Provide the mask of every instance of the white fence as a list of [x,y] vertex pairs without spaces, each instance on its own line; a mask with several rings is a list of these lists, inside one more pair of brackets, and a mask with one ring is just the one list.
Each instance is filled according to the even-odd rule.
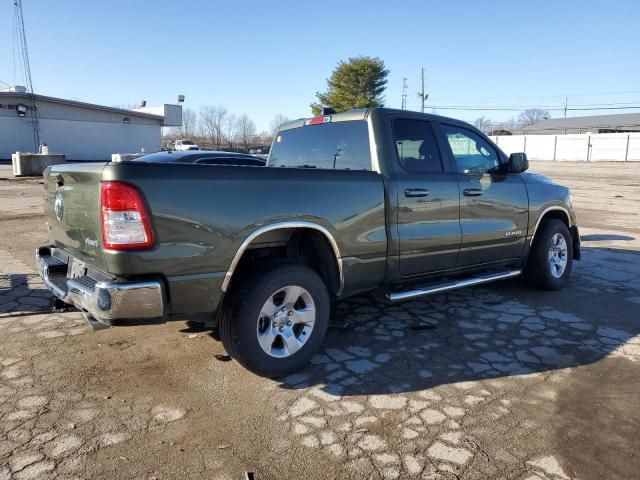
[[495,136],[489,137],[507,154],[518,152],[525,152],[530,160],[564,161],[587,161],[591,162],[604,161],[633,161],[640,162],[640,131],[639,133],[587,134]]

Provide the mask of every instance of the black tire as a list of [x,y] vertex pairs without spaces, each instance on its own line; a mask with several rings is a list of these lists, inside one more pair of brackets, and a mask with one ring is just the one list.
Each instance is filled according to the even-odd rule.
[[[222,317],[220,324],[220,332],[223,344],[228,354],[246,368],[259,375],[267,377],[277,377],[301,369],[319,349],[324,339],[329,322],[330,312],[330,297],[326,286],[321,278],[310,268],[298,264],[287,263],[276,266],[272,265],[254,272],[231,296],[229,307]],[[315,321],[312,329],[301,348],[294,353],[284,358],[276,358],[266,353],[259,343],[257,334],[258,320],[263,304],[279,290],[291,285],[298,286],[306,290],[312,298],[315,308]]]
[[[558,290],[564,287],[567,283],[572,271],[573,253],[573,246],[572,237],[569,230],[564,222],[556,219],[543,220],[536,233],[533,244],[524,272],[524,279],[529,285],[539,289],[550,290]],[[552,274],[549,259],[549,253],[553,239],[559,233],[565,240],[567,249],[566,258],[566,266],[563,273],[557,277]]]

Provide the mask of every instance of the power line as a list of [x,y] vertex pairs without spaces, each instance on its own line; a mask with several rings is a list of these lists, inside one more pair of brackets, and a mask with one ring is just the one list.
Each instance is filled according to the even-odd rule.
[[607,106],[624,105],[628,105],[639,104],[640,100],[636,100],[638,101],[624,102],[618,102],[600,103],[580,104],[574,105],[577,106],[583,107],[592,106]]
[[[531,99],[547,99],[571,97],[593,96],[606,95],[612,95],[634,93],[640,93],[640,90],[623,90],[619,91],[594,92],[590,93],[571,93],[553,94],[545,95],[523,96],[495,97],[488,97],[482,98],[482,101],[499,100],[508,100]],[[478,97],[460,97],[456,95],[444,95],[444,97],[454,97],[458,100],[474,100]]]
[[536,106],[506,107],[492,107],[470,106],[429,106],[432,108],[442,110],[478,111],[519,111],[536,108],[551,111],[573,111],[580,110],[584,111],[595,110],[615,110],[636,109],[640,108],[640,105],[629,105],[627,106],[623,106],[577,107],[558,107]]
[[[540,107],[502,107],[504,108],[496,107],[480,107],[450,106],[438,106],[430,105],[430,108],[441,110],[448,110],[471,111],[520,111],[525,110],[528,108],[542,108]],[[545,108],[545,110],[554,111],[559,111],[564,109],[558,108]]]
[[18,50],[18,45],[17,41],[18,37],[17,16],[18,15],[14,15],[12,21],[12,55],[13,65],[12,63],[13,69],[13,84],[16,85],[17,71],[17,63],[16,54]]
[[[457,104],[453,105],[444,105],[440,108],[446,107],[465,108],[484,108],[488,109],[490,108],[511,109],[546,108],[551,109],[558,108],[558,104],[548,105],[492,105],[485,106],[479,105],[474,105]],[[625,102],[590,103],[582,104],[575,104],[574,107],[604,107],[624,105],[636,105],[640,104],[640,99],[635,101]],[[565,103],[567,103],[569,99],[565,99]],[[564,109],[564,103],[562,107]]]
[[39,121],[33,86],[28,53],[22,6],[22,0],[14,0],[16,24],[17,22],[22,61],[26,86],[27,86],[30,103],[30,111],[33,130],[33,136],[35,151],[39,151],[40,142]]
[[634,106],[625,106],[609,107],[605,107],[583,108],[568,108],[568,110],[614,110],[635,109],[640,109],[640,105],[636,105]]

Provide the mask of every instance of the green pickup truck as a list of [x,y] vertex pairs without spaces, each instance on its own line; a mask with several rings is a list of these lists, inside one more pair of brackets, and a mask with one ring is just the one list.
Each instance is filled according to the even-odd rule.
[[229,354],[252,371],[265,376],[276,376],[301,368],[319,348],[325,335],[334,301],[375,289],[391,302],[522,275],[530,285],[548,290],[566,286],[574,259],[580,258],[580,242],[570,190],[529,172],[526,154],[506,155],[479,130],[455,119],[376,107],[293,121],[282,126],[273,143],[267,166],[228,166],[142,162],[55,165],[45,173],[45,210],[49,244],[36,251],[40,273],[58,301],[78,307],[93,326],[191,317],[214,323]]

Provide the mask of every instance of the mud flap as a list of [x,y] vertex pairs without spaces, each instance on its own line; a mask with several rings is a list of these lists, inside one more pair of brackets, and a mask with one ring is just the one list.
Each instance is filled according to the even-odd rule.
[[570,232],[572,237],[573,249],[573,259],[579,261],[581,258],[581,242],[579,233],[577,225],[570,228]]

